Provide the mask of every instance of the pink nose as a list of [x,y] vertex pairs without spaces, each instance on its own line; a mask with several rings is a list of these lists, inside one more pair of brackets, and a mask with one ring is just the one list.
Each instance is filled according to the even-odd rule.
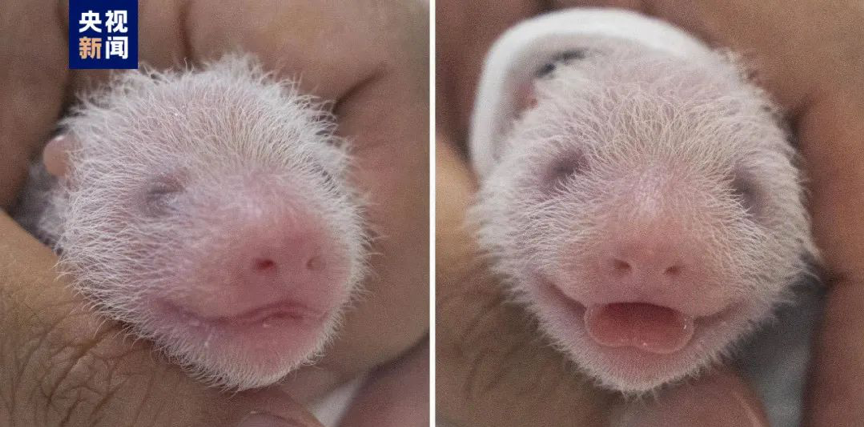
[[242,286],[261,289],[272,288],[273,290],[312,287],[318,286],[332,278],[333,263],[328,260],[328,252],[324,250],[325,244],[320,233],[312,232],[302,232],[292,236],[263,236],[259,239],[249,236],[251,240],[247,243],[248,255],[240,257],[237,268]]
[[617,279],[656,280],[673,280],[683,274],[686,270],[685,256],[680,250],[668,244],[652,244],[644,242],[638,242],[629,244],[619,245],[613,248],[609,257],[603,261],[605,273]]
[[701,242],[669,236],[664,239],[636,235],[628,238],[610,239],[585,258],[582,273],[576,268],[575,273],[579,280],[567,290],[574,299],[587,306],[620,303],[644,303],[658,305],[674,309],[690,315],[707,315],[715,313],[727,305],[733,296],[723,284],[729,281],[722,271],[722,260],[714,259]]
[[696,287],[702,286],[705,281],[700,279],[701,274],[696,255],[679,241],[669,237],[664,240],[642,236],[625,240],[614,240],[600,252],[595,265],[592,291],[597,303],[628,302],[639,301],[660,302],[669,299],[689,298],[694,293],[699,293]]
[[312,313],[325,313],[340,305],[349,294],[350,260],[344,247],[325,226],[311,216],[294,215],[288,217],[278,216],[259,218],[230,218],[230,223],[219,226],[226,232],[213,242],[203,241],[195,243],[207,249],[196,252],[207,258],[193,262],[203,267],[193,269],[188,277],[184,277],[186,285],[182,294],[172,298],[172,303],[191,313],[207,319],[240,317],[245,318],[259,311],[266,313],[274,307],[299,307]]

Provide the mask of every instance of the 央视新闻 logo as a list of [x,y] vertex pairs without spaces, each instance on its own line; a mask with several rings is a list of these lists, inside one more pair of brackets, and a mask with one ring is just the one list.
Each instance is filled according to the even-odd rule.
[[69,29],[69,65],[71,69],[138,69],[138,0],[70,0]]

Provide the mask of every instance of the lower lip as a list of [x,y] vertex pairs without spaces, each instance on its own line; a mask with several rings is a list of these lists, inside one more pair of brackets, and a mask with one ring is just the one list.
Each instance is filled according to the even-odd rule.
[[205,346],[228,351],[247,353],[251,359],[254,352],[275,353],[294,353],[319,340],[321,334],[325,331],[328,320],[332,317],[332,313],[312,310],[304,306],[289,302],[280,303],[248,311],[237,315],[210,318],[202,317],[185,310],[174,304],[163,300],[159,301],[157,327],[169,331],[173,335],[183,340],[203,342]]
[[210,318],[202,318],[203,321],[216,325],[227,326],[231,325],[236,326],[253,326],[257,324],[265,325],[283,321],[288,322],[296,322],[302,324],[320,322],[325,317],[325,313],[311,309],[303,305],[290,301],[282,302],[251,310],[235,315]]
[[175,303],[160,298],[156,304],[160,311],[174,318],[180,318],[186,321],[189,325],[194,326],[204,324],[216,327],[226,327],[230,326],[243,327],[250,327],[275,322],[294,322],[300,324],[315,324],[324,319],[328,313],[314,310],[304,305],[288,300],[266,305],[235,314],[222,316],[203,316],[183,308]]

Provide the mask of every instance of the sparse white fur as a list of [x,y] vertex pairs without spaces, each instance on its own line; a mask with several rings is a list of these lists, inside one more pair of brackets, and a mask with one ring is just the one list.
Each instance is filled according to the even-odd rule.
[[[789,299],[789,287],[806,270],[805,258],[815,254],[795,154],[767,96],[744,78],[740,69],[724,54],[712,52],[696,39],[664,23],[629,12],[574,9],[540,17],[517,26],[500,39],[490,53],[480,83],[473,120],[470,154],[483,183],[471,218],[479,224],[481,246],[495,259],[495,268],[511,283],[514,294],[540,319],[541,328],[563,352],[606,387],[630,393],[642,393],[695,374],[723,357],[739,340],[767,318],[776,305]],[[702,330],[677,359],[662,367],[657,375],[645,377],[639,365],[617,371],[608,367],[600,355],[583,345],[591,339],[556,307],[538,302],[542,298],[538,276],[553,282],[588,282],[580,264],[605,238],[647,211],[675,218],[685,241],[711,248],[702,258],[713,282],[703,285],[720,299],[734,303],[725,321]],[[537,106],[519,113],[516,88],[532,80],[537,69],[560,52],[579,48],[587,51],[586,57],[558,67],[552,76],[533,82]],[[583,158],[587,170],[563,181],[547,182],[551,165],[576,153]],[[730,184],[741,175],[756,183],[754,211],[749,212]]]
[[519,84],[530,79],[535,71],[557,53],[576,48],[586,47],[586,41],[597,36],[618,38],[637,42],[648,48],[659,50],[678,57],[697,58],[710,56],[710,50],[700,42],[679,29],[657,20],[630,11],[606,9],[574,9],[539,16],[521,23],[503,34],[495,43],[487,56],[482,78],[479,83],[472,120],[470,151],[475,170],[482,176],[487,175],[494,166],[500,153],[498,145],[518,112],[515,98]]
[[[334,335],[341,318],[338,314],[331,318],[315,349],[297,362],[266,374],[236,354],[214,354],[207,342],[187,341],[180,331],[155,330],[150,313],[142,308],[143,292],[183,292],[171,280],[203,266],[188,265],[190,259],[207,259],[212,252],[232,254],[236,233],[213,233],[210,221],[229,221],[238,210],[254,214],[257,200],[278,200],[283,188],[294,188],[348,254],[350,273],[345,288],[355,292],[366,271],[367,244],[360,197],[348,183],[349,156],[345,142],[334,135],[335,122],[321,101],[298,92],[294,82],[276,80],[248,57],[232,55],[194,70],[161,72],[137,71],[119,74],[104,89],[86,95],[61,126],[78,142],[69,153],[70,175],[53,188],[39,226],[42,235],[54,240],[61,253],[60,270],[73,278],[75,287],[94,300],[102,313],[130,325],[135,335],[152,340],[200,381],[237,390],[268,385],[318,356]],[[184,199],[184,209],[173,212],[170,218],[142,214],[142,193],[164,178],[169,187],[178,180],[195,187]]]

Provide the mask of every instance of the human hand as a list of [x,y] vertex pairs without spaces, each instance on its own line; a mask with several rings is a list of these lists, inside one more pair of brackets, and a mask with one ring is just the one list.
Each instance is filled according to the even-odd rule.
[[[318,395],[342,381],[397,357],[424,338],[428,325],[427,283],[428,217],[428,128],[426,12],[421,2],[275,2],[235,3],[143,2],[140,6],[140,60],[158,68],[216,58],[235,48],[255,54],[267,67],[285,77],[302,76],[301,89],[334,101],[341,133],[353,140],[355,185],[369,195],[368,219],[377,232],[371,269],[377,273],[365,284],[366,296],[348,315],[341,336],[315,370],[300,370],[285,387],[299,400]],[[4,333],[0,339],[0,395],[16,406],[0,404],[0,421],[8,415],[40,418],[9,419],[24,426],[70,415],[70,424],[90,425],[99,422],[109,425],[134,420],[170,425],[231,425],[251,410],[260,410],[288,417],[302,413],[280,390],[265,390],[226,396],[198,385],[169,364],[151,356],[148,345],[123,340],[116,325],[108,323],[99,328],[99,317],[84,308],[84,303],[50,273],[54,258],[5,216],[0,221],[0,278],[0,319]],[[65,31],[68,11],[64,3],[14,1],[0,4],[2,45],[0,71],[0,206],[9,206],[23,183],[28,160],[48,138],[72,94],[107,79],[108,72],[67,70]],[[16,351],[27,342],[34,346],[29,364],[25,366]],[[62,356],[68,353],[74,370]]]
[[[789,114],[800,143],[810,181],[810,205],[816,239],[821,249],[829,292],[826,317],[816,351],[815,370],[805,414],[810,425],[860,424],[864,418],[859,402],[864,398],[863,373],[864,347],[856,337],[864,327],[861,307],[864,303],[864,216],[858,208],[864,199],[864,165],[859,154],[864,143],[857,135],[864,124],[861,120],[862,55],[864,48],[860,43],[864,13],[850,1],[833,2],[830,6],[815,2],[796,2],[794,6],[780,2],[710,1],[688,2],[668,0],[622,1],[595,1],[563,0],[551,2],[551,8],[579,6],[614,6],[635,8],[688,29],[714,45],[728,47],[742,53],[759,80]],[[513,0],[504,5],[478,1],[459,6],[446,1],[438,2],[438,79],[439,131],[448,143],[464,141],[473,99],[474,88],[486,50],[498,34],[516,22],[548,9],[539,2]],[[758,425],[759,405],[743,381],[727,370],[703,378],[682,393],[674,389],[660,395],[651,407],[623,407],[624,413],[640,413],[643,420],[711,420],[739,425],[734,413]],[[477,290],[477,283],[444,281],[439,274],[439,294],[466,294]],[[445,313],[445,299],[438,306],[440,332],[466,318],[469,313]],[[490,318],[500,308],[484,310],[483,317]],[[498,389],[518,387],[499,380]],[[574,409],[550,407],[543,408],[560,412]],[[439,358],[439,372],[448,369]],[[449,343],[439,338],[439,349]],[[446,243],[438,241],[439,254]],[[711,396],[727,396],[719,402]]]
[[[11,427],[45,425],[97,426],[135,425],[238,426],[245,417],[258,413],[258,417],[277,416],[284,420],[282,425],[270,420],[272,426],[321,426],[318,422],[285,393],[275,389],[266,389],[229,395],[205,388],[191,380],[178,368],[154,356],[151,346],[141,341],[131,345],[118,325],[101,320],[86,308],[86,303],[51,272],[56,259],[52,252],[15,225],[7,215],[0,215],[0,268],[3,272],[0,281],[0,387],[0,425]],[[268,425],[259,420],[249,426]]]
[[589,383],[575,376],[561,354],[539,340],[527,314],[514,305],[506,303],[507,298],[479,255],[472,231],[466,227],[465,215],[477,186],[475,177],[439,123],[436,150],[436,324],[436,408],[439,418],[456,426],[498,427],[535,426],[597,426],[606,424],[607,415],[615,402],[612,394],[593,389]]

